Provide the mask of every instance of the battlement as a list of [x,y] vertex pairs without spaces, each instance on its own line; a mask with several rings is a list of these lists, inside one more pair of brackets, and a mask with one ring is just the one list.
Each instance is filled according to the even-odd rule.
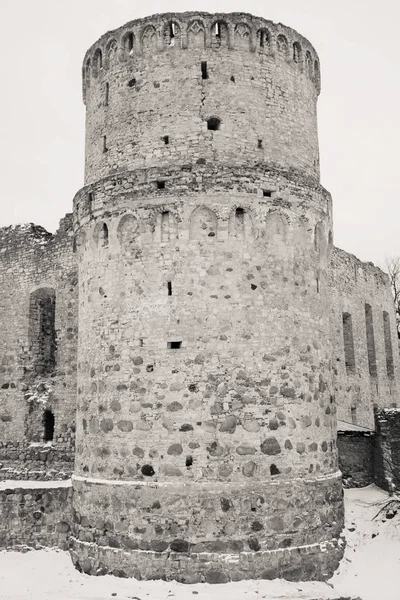
[[267,56],[295,64],[299,71],[314,82],[317,92],[320,93],[320,69],[318,56],[310,42],[293,29],[277,23],[245,13],[220,13],[212,14],[201,12],[186,12],[184,13],[165,13],[131,21],[117,29],[106,33],[86,52],[83,64],[83,98],[85,103],[87,89],[93,80],[102,79],[102,75],[107,72],[113,61],[125,62],[140,56],[180,50],[205,50],[218,51],[224,48],[234,51],[255,53],[261,61]]

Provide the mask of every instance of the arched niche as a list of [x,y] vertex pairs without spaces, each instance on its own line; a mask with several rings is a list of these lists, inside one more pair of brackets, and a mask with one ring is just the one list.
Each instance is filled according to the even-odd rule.
[[142,52],[145,54],[155,52],[157,48],[157,33],[155,27],[151,25],[147,25],[144,29],[142,33],[141,39],[142,47]]
[[106,47],[106,53],[107,66],[108,66],[113,63],[117,56],[118,50],[118,46],[117,42],[114,38],[110,40],[109,40]]
[[163,44],[165,48],[181,47],[182,36],[181,35],[181,28],[178,22],[174,20],[164,24],[163,31]]
[[128,56],[133,54],[134,50],[135,41],[135,37],[132,31],[126,31],[121,40],[122,51],[123,55],[124,55]]
[[270,43],[270,32],[265,28],[260,28],[257,32],[257,50],[261,52],[267,52],[269,51]]
[[177,239],[178,235],[178,230],[176,216],[170,211],[166,210],[160,213],[159,220],[160,233],[159,237],[162,242],[166,242]]
[[141,238],[140,225],[138,219],[131,214],[126,214],[121,219],[117,228],[117,237],[123,254],[127,256],[136,258],[141,254],[140,246]]
[[293,60],[294,62],[299,64],[302,63],[302,48],[299,42],[294,42],[293,47]]
[[224,20],[218,20],[212,24],[211,29],[211,44],[212,48],[228,47],[228,27]]
[[279,34],[277,37],[276,42],[276,46],[278,54],[283,58],[288,58],[288,43],[287,39],[283,34]]
[[97,48],[94,54],[93,59],[93,74],[96,78],[98,76],[100,71],[103,67],[103,56],[101,48]]
[[275,212],[269,212],[266,217],[265,225],[266,235],[266,240],[275,243],[283,243],[287,241],[288,235],[288,224],[286,219],[281,213]]
[[305,69],[307,74],[310,79],[313,79],[313,66],[311,54],[309,51],[306,51],[305,56]]
[[252,222],[250,214],[248,210],[239,206],[231,212],[229,219],[228,228],[229,238],[233,238],[239,240],[244,240],[250,238],[252,234]]
[[189,23],[187,32],[188,42],[188,48],[197,48],[202,49],[205,47],[206,33],[204,25],[200,20],[195,20]]
[[213,211],[206,207],[198,207],[193,212],[190,219],[190,239],[198,240],[211,241],[216,240],[217,228],[217,217]]
[[234,47],[237,49],[242,49],[249,50],[251,41],[251,33],[250,29],[248,25],[244,23],[238,23],[235,28],[234,33]]
[[99,248],[107,248],[109,244],[109,231],[107,223],[103,221],[97,223],[94,230],[93,237],[95,245]]

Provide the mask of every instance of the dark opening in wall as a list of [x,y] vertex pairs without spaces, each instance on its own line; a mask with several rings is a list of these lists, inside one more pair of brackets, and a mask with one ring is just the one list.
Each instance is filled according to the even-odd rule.
[[125,47],[130,53],[133,49],[134,43],[134,38],[133,33],[129,33],[126,37],[125,42]]
[[390,320],[388,312],[383,311],[383,325],[385,348],[386,363],[387,375],[390,377],[394,377],[394,372],[393,355],[391,335]]
[[167,282],[168,296],[172,296],[172,282],[170,281]]
[[94,195],[93,192],[89,192],[88,195],[88,208],[89,212],[92,212],[93,208],[94,199]]
[[139,338],[139,346],[142,347],[143,347],[144,343],[144,342],[143,338]]
[[191,456],[187,456],[186,459],[185,463],[186,467],[188,467],[192,466],[193,462],[193,457]]
[[346,374],[355,373],[355,362],[354,343],[353,336],[352,317],[350,313],[343,313],[342,317],[343,323],[343,328],[344,350],[345,358]]
[[106,223],[103,223],[101,230],[100,241],[100,245],[103,247],[107,247],[109,242],[109,236],[108,227]]
[[352,424],[357,424],[357,407],[353,405],[350,409],[351,413],[351,420]]
[[201,67],[202,79],[208,79],[207,63],[206,61],[202,61],[201,63]]
[[171,40],[174,38],[175,38],[175,25],[174,23],[170,23],[169,30],[169,32]]
[[53,412],[50,410],[45,410],[43,416],[44,436],[44,441],[53,441],[54,437],[54,432],[55,420]]
[[165,145],[168,145],[170,141],[169,138],[169,137],[170,136],[166,135],[162,138],[163,140]]
[[106,153],[108,151],[107,144],[107,138],[104,134],[103,139],[103,153]]
[[235,83],[235,77],[232,75],[230,79],[231,81],[231,82]]
[[258,149],[262,149],[263,147],[262,139],[258,139]]
[[267,189],[263,189],[263,197],[271,197],[272,195],[272,191]]
[[376,354],[374,336],[373,316],[371,307],[369,304],[365,304],[365,310],[366,332],[367,346],[368,356],[369,374],[373,377],[377,377],[377,371]]
[[215,25],[215,35],[217,38],[221,38],[221,23],[219,22],[218,21]]
[[159,180],[156,183],[158,191],[159,190],[165,189],[165,181]]
[[108,106],[109,104],[109,82],[105,83],[105,106]]
[[56,302],[55,291],[50,288],[42,288],[32,293],[30,297],[29,322],[29,331],[30,347],[32,356],[33,370],[36,375],[43,375],[51,373],[54,369],[56,364],[56,345],[55,312]]
[[132,78],[128,83],[128,87],[132,87],[136,86],[137,81],[136,78]]
[[168,342],[167,345],[168,349],[177,349],[181,348],[182,342],[183,341],[170,341],[172,342]]
[[220,119],[216,117],[212,117],[207,120],[207,124],[208,130],[215,131],[219,130],[221,121],[220,120]]

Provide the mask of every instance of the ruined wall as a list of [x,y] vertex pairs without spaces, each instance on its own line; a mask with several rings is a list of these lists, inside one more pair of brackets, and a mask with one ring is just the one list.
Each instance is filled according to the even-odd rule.
[[76,386],[77,304],[77,272],[72,250],[72,215],[67,215],[54,237],[42,228],[31,224],[0,229],[0,306],[2,317],[2,339],[0,357],[0,479],[38,479],[68,476],[71,472],[74,453]]
[[363,487],[375,482],[375,436],[372,434],[350,432],[339,432],[337,442],[339,457],[339,466],[342,473],[344,487],[352,488],[355,487]]
[[400,489],[400,413],[399,409],[394,408],[376,410],[376,423],[378,435],[377,436],[375,456],[375,480],[376,484],[383,488],[392,492]]
[[72,491],[70,483],[61,486],[43,487],[13,486],[0,483],[0,548],[17,550],[27,546],[37,549],[41,547],[57,547],[63,550],[68,549],[68,542],[71,520],[71,501]]
[[398,345],[393,300],[387,275],[371,263],[363,263],[354,256],[334,247],[329,274],[331,306],[331,331],[333,346],[333,363],[334,381],[339,420],[374,430],[374,406],[383,407],[395,406],[398,401],[399,363]]

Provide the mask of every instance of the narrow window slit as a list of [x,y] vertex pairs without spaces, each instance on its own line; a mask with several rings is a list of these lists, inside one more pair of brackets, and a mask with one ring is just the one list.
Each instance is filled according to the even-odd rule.
[[186,457],[185,466],[187,467],[191,467],[193,464],[193,458],[192,456],[188,456]]
[[387,375],[390,377],[394,377],[393,349],[392,348],[391,334],[389,313],[383,310],[383,323],[384,337],[385,349],[386,363]]
[[348,375],[355,372],[355,361],[354,344],[353,335],[352,318],[351,314],[346,312],[342,314],[343,330],[343,340],[344,344],[345,364],[347,376]]
[[258,139],[258,149],[262,149],[263,147],[262,139]]
[[170,136],[166,135],[164,137],[163,135],[163,140],[165,145],[169,145],[170,139],[169,141],[169,137]]
[[103,153],[106,153],[108,151],[107,142],[107,138],[104,134],[103,139]]
[[172,296],[172,282],[170,281],[167,282],[168,296]]
[[377,370],[376,355],[374,335],[374,330],[372,308],[369,304],[365,304],[365,315],[366,329],[367,347],[368,359],[369,373],[371,377],[377,377]]
[[105,106],[108,106],[109,104],[109,85],[108,81],[105,85]]
[[267,189],[263,189],[263,197],[271,197],[272,195],[272,191]]
[[93,192],[89,192],[88,195],[88,207],[90,213],[91,211],[92,213],[94,200],[94,196]]
[[235,83],[235,77],[232,75],[230,79],[231,81],[231,82]]
[[221,36],[221,25],[218,21],[215,25],[215,36],[218,38],[222,37]]
[[46,409],[44,412],[43,416],[44,436],[44,442],[53,441],[54,437],[54,428],[55,422],[54,415],[51,410]]
[[201,67],[202,79],[208,79],[208,76],[207,63],[208,62],[205,61],[201,62]]
[[109,236],[108,228],[106,224],[107,223],[103,223],[101,231],[101,243],[102,247],[106,247],[108,246]]
[[182,341],[170,341],[172,342],[168,342],[167,345],[168,349],[180,349],[182,345]]

